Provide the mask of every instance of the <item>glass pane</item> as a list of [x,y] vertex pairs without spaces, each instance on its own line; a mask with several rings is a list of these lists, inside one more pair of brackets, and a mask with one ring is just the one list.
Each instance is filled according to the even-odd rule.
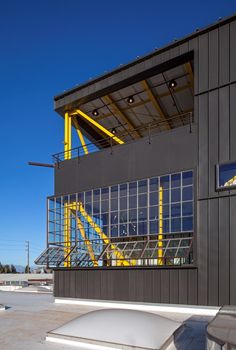
[[179,174],[174,174],[172,175],[171,176],[171,185],[172,189],[174,187],[180,187],[181,183],[181,175]]
[[127,184],[121,184],[120,187],[120,197],[127,196]]
[[109,188],[102,188],[101,191],[101,198],[102,200],[109,199]]
[[147,220],[147,208],[140,208],[138,212],[138,220],[140,221]]
[[147,193],[147,180],[140,180],[142,181],[138,181],[138,192],[141,193]]
[[109,210],[109,201],[107,200],[103,201],[101,203],[101,212],[108,212]]
[[92,201],[92,191],[89,191],[85,192],[85,200],[87,203]]
[[112,186],[111,189],[111,198],[117,198],[118,196],[118,186]]
[[108,225],[109,223],[109,214],[107,213],[103,214],[101,214],[101,221],[103,225]]
[[178,204],[172,204],[171,207],[171,217],[180,217],[181,215],[181,205],[180,203]]
[[128,230],[127,224],[121,224],[119,229],[120,231],[120,236],[125,236],[129,233],[127,233],[127,228]]
[[179,218],[175,218],[177,219],[172,219],[171,222],[171,232],[181,232],[181,219]]
[[193,172],[191,171],[187,171],[189,172],[183,172],[182,175],[182,185],[184,186],[193,184]]
[[127,211],[126,210],[124,211],[120,211],[120,223],[128,222],[127,221]]
[[149,189],[150,187],[150,192],[155,191],[159,190],[158,189],[158,178],[152,178],[151,180],[150,178]]
[[150,234],[158,234],[159,230],[158,232],[158,221],[154,220],[156,221],[150,221]]
[[182,215],[185,216],[191,216],[193,213],[193,203],[191,202],[186,202],[182,203]]
[[171,202],[180,202],[181,198],[181,193],[180,188],[175,188],[177,189],[172,189],[171,192]]
[[111,211],[115,211],[118,210],[118,198],[114,198],[116,199],[111,199]]
[[147,206],[147,194],[142,194],[138,196],[138,205],[139,207],[143,207]]
[[111,237],[118,237],[118,226],[116,225],[112,226],[111,227]]
[[149,210],[149,216],[150,220],[156,219],[154,220],[158,219],[158,218],[159,212],[158,214],[159,207],[157,206],[152,206],[154,207],[150,207]]
[[163,193],[163,203],[169,203],[169,190],[164,190]]
[[111,225],[119,223],[118,222],[118,212],[112,212],[110,215],[111,221]]
[[137,235],[137,223],[133,222],[135,223],[130,223],[129,226],[129,235]]
[[164,176],[160,177],[160,186],[164,189],[168,189],[169,187],[169,174],[168,176]]
[[127,197],[121,197],[120,200],[120,210],[127,209]]
[[129,220],[130,222],[135,221],[137,221],[137,209],[133,210],[129,210]]
[[183,225],[182,230],[185,231],[192,231],[193,229],[193,217],[185,217],[187,218],[183,218],[182,221],[182,227]]
[[169,231],[169,219],[165,220],[163,220],[163,233],[168,233]]
[[93,214],[96,214],[100,213],[100,202],[93,202]]
[[236,161],[235,163],[231,163],[219,165],[219,187],[223,187],[221,188],[227,187],[236,186]]
[[129,184],[129,195],[136,195],[137,193],[137,182],[133,182]]
[[93,201],[99,201],[100,199],[100,189],[95,189],[97,190],[93,190]]
[[149,199],[150,205],[158,205],[158,192],[152,192],[151,194],[150,192]]
[[169,205],[163,205],[162,210],[163,208],[163,218],[168,218],[169,216]]
[[133,196],[129,197],[129,208],[136,208],[137,206],[137,196]]
[[182,192],[183,190],[182,195],[182,200],[184,201],[191,200],[193,199],[192,186],[187,186],[189,187],[183,187]]
[[146,235],[147,233],[147,223],[146,221],[144,222],[139,222],[138,225],[138,234],[141,235]]

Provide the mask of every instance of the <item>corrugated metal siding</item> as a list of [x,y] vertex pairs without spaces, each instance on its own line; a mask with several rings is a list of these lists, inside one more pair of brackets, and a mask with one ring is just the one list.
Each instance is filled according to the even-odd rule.
[[[184,303],[210,305],[236,304],[236,190],[215,192],[215,167],[218,162],[236,161],[236,47],[235,43],[236,31],[236,20],[232,21],[198,36],[151,59],[153,63],[158,64],[194,49],[194,65],[195,87],[194,116],[198,131],[198,156],[197,165],[198,169],[197,192],[197,225],[196,230],[197,252],[198,282],[197,284],[197,270],[170,270],[114,271],[76,271],[76,287],[74,292],[66,292],[64,281],[66,275],[71,276],[72,271],[56,271],[56,277],[60,278],[55,292],[57,296],[74,296],[88,298],[114,299],[143,301],[150,300],[158,302]],[[96,292],[91,290],[91,286],[95,286],[95,280],[98,285]],[[71,285],[75,284],[72,277]]]
[[197,268],[179,269],[154,269],[93,269],[80,269],[76,270],[72,269],[61,269],[55,270],[55,280],[60,282],[55,284],[54,294],[56,297],[95,299],[129,301],[137,301],[163,303],[197,304]]

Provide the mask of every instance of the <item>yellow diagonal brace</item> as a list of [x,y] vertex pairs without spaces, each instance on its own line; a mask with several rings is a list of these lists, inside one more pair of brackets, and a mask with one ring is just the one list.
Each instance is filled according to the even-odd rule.
[[92,118],[85,113],[78,109],[74,112],[76,113],[71,113],[71,115],[77,114],[81,116],[89,122],[95,126],[105,134],[111,138],[119,144],[124,144],[124,141],[123,141],[117,137],[112,133],[100,124],[97,122]]
[[79,125],[76,119],[74,119],[74,124],[76,128],[77,133],[79,137],[80,141],[84,151],[84,155],[85,153],[87,156],[88,152],[89,154],[87,146],[84,139],[83,135],[79,127]]
[[82,203],[80,201],[79,203],[79,208],[80,212],[85,218],[91,226],[99,235],[103,241],[107,244],[111,243],[111,247],[112,250],[118,260],[121,260],[121,264],[125,266],[136,265],[136,261],[134,260],[130,260],[129,262],[117,248],[115,244],[112,244],[109,239],[102,230],[99,225],[97,225],[87,213],[83,207]]

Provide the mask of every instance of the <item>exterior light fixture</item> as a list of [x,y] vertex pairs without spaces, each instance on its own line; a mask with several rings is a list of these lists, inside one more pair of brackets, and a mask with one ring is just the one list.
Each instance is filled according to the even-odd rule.
[[172,89],[176,87],[177,85],[177,84],[176,80],[171,80],[169,83],[169,88],[173,88]]
[[98,110],[96,109],[95,108],[92,112],[93,117],[94,116],[98,116],[99,114]]
[[134,103],[134,97],[133,96],[129,96],[127,99],[127,103],[130,104]]
[[117,132],[116,128],[114,128],[111,130],[112,134],[116,134]]

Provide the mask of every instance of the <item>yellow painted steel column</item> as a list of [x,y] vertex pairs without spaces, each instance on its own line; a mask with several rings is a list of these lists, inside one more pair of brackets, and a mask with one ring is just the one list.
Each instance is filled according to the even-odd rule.
[[[64,252],[64,257],[66,258],[70,251],[71,242],[70,228],[70,214],[69,207],[68,203],[65,203],[64,206],[64,243],[65,247]],[[64,261],[64,267],[69,267],[71,266],[70,261],[71,263],[70,256]]]
[[64,128],[64,150],[65,154],[64,158],[67,159],[71,159],[71,150],[72,146],[71,137],[71,117],[68,112],[65,113]]
[[158,265],[163,265],[163,228],[163,189],[161,186],[159,189],[159,226],[158,243],[158,262],[157,260]]
[[82,146],[84,151],[84,153],[86,156],[89,152],[88,151],[88,149],[85,142],[83,135],[80,130],[81,129],[77,129],[77,132]]

